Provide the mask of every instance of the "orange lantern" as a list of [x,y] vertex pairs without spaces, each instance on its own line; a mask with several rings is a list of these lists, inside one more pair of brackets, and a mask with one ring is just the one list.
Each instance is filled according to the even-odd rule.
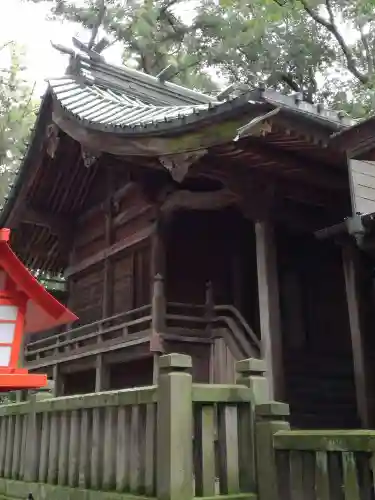
[[56,327],[77,320],[76,316],[50,294],[45,289],[32,275],[12,251],[8,244],[10,233],[10,229],[0,229],[0,392],[23,389],[34,389],[46,386],[47,382],[47,376],[43,374],[29,374],[27,370],[19,367],[20,351],[23,344],[22,340],[25,333],[31,333]]

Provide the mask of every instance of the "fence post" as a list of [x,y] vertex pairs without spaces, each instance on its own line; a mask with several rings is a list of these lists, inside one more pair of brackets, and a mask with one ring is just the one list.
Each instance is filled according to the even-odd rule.
[[169,354],[160,357],[159,365],[160,373],[157,391],[158,396],[157,411],[157,496],[158,500],[190,500],[194,497],[193,488],[193,449],[192,445],[193,421],[192,392],[192,377],[190,372],[192,367],[192,360],[190,356],[179,354]]
[[27,414],[27,438],[25,450],[22,451],[25,453],[25,458],[24,481],[36,481],[39,469],[40,449],[41,433],[40,418],[36,411],[36,405],[37,401],[36,394],[32,394],[29,399],[29,411]]
[[264,361],[260,359],[251,358],[240,361],[236,363],[236,372],[237,374],[236,383],[250,388],[252,392],[252,399],[251,403],[238,406],[239,458],[239,469],[240,485],[241,491],[248,492],[252,492],[256,491],[257,485],[255,451],[255,405],[269,401],[269,385],[265,376],[266,366]]
[[258,500],[273,500],[279,498],[276,456],[273,444],[273,437],[276,432],[281,431],[290,430],[290,426],[286,419],[290,413],[288,404],[276,402],[269,402],[271,403],[257,405],[255,409],[256,419],[255,430],[257,474]]
[[266,364],[263,359],[249,358],[236,363],[236,368],[237,376],[236,383],[242,385],[249,387],[252,391],[253,397],[253,404],[261,404],[270,401],[270,394],[268,381],[265,375],[266,371]]

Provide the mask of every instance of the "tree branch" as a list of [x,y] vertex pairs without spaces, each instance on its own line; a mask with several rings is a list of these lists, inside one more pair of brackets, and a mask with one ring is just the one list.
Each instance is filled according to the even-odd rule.
[[105,13],[106,11],[105,0],[101,0],[101,2],[99,8],[98,16],[96,21],[92,28],[91,36],[88,44],[88,48],[91,50],[92,49],[95,42],[95,40],[97,36],[99,28],[101,25],[104,19]]
[[347,69],[363,84],[367,84],[369,80],[369,75],[361,72],[357,67],[357,64],[351,51],[337,27],[334,20],[334,14],[331,3],[331,0],[325,0],[325,4],[328,12],[329,20],[327,20],[316,12],[308,3],[308,0],[300,0],[301,3],[304,9],[314,21],[328,30],[336,40],[342,51],[347,63]]
[[368,73],[371,77],[372,76],[374,72],[374,62],[373,55],[368,42],[368,38],[364,32],[363,27],[363,23],[359,24],[359,28],[362,45],[363,45],[366,57],[366,58]]

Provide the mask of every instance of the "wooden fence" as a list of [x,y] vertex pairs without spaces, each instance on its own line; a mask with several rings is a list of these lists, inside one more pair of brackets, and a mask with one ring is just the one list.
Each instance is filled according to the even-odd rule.
[[256,428],[257,454],[257,475],[259,500],[371,500],[375,498],[375,430],[315,430],[291,431],[286,420],[289,413],[288,405],[277,403],[256,406],[257,419]]
[[263,376],[264,366],[261,360],[248,360],[238,363],[238,385],[217,385],[193,384],[191,374],[191,358],[180,353],[160,357],[160,378],[157,386],[49,399],[38,401],[34,398],[26,402],[0,406],[0,496],[24,498],[31,492],[35,499],[55,497],[63,491],[65,499],[90,500],[90,495],[101,493],[124,499],[130,494],[163,500],[190,500],[196,497],[216,497],[231,499],[255,499],[256,479],[254,448],[254,401],[267,397],[267,383]]

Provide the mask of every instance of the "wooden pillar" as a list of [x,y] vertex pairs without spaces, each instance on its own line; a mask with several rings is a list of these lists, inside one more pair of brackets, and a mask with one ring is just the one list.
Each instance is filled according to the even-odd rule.
[[54,384],[53,393],[54,397],[64,396],[64,376],[61,372],[61,369],[59,364],[55,364],[53,367],[53,380]]
[[205,319],[207,320],[206,333],[207,336],[212,338],[212,343],[210,346],[209,371],[209,382],[214,384],[215,376],[215,340],[213,337],[213,331],[212,324],[214,317],[214,301],[212,281],[208,281],[206,284],[205,303]]
[[159,357],[163,350],[162,341],[160,335],[166,332],[166,309],[165,286],[164,277],[165,279],[165,269],[166,265],[165,258],[165,249],[161,223],[160,218],[155,225],[155,229],[152,236],[151,247],[151,304],[152,312],[151,310],[152,319],[151,332],[150,349],[153,353],[153,383],[156,384],[159,376]]
[[[103,289],[102,310],[102,317],[105,318],[111,315],[112,311],[112,264],[109,258],[107,256],[104,261]],[[112,196],[113,182],[111,168],[107,168],[107,196],[105,206],[105,246],[108,247],[112,244]]]
[[257,263],[258,285],[260,320],[261,337],[262,345],[262,356],[266,362],[268,378],[270,386],[270,398],[276,400],[283,400],[284,396],[284,377],[282,353],[282,343],[280,314],[279,293],[278,273],[276,251],[276,243],[272,224],[268,220],[255,223]]
[[353,245],[346,245],[343,249],[343,261],[346,289],[346,293],[349,317],[353,362],[356,396],[358,413],[361,421],[362,427],[368,428],[372,425],[374,421],[370,406],[370,387],[369,376],[365,353],[364,338],[365,327],[363,309],[361,305],[362,299],[360,293],[360,259],[359,250]]
[[243,270],[241,264],[241,255],[237,248],[235,252],[232,256],[231,274],[232,274],[231,278],[232,282],[232,295],[233,305],[242,313],[242,290]]
[[105,391],[110,389],[110,381],[109,366],[105,363],[103,358],[103,354],[98,354],[96,358],[95,379],[95,392],[100,392]]

